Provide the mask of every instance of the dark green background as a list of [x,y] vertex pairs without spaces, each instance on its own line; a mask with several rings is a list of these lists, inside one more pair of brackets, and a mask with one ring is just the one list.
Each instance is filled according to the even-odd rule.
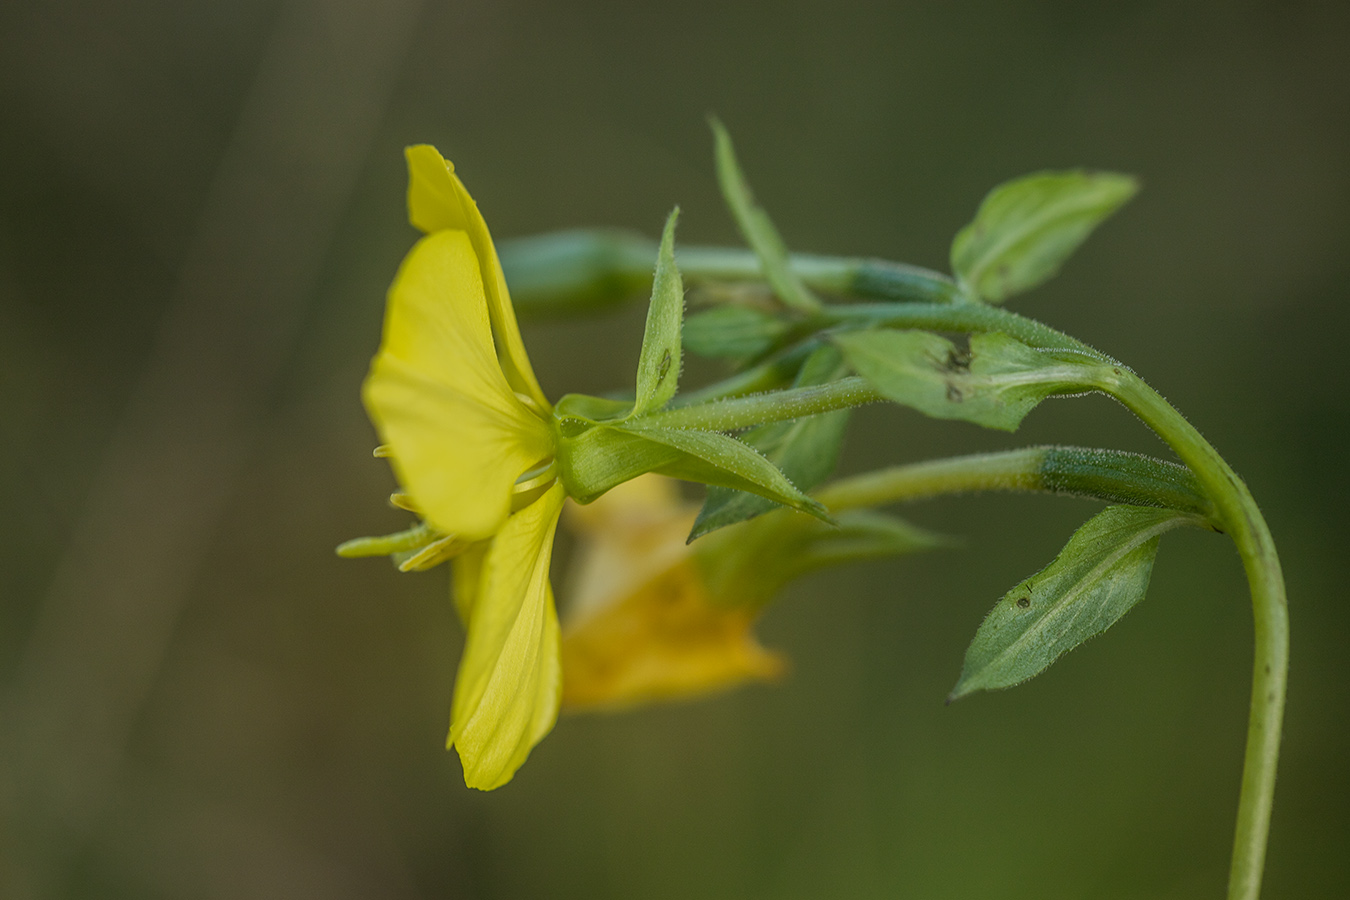
[[[292,66],[301,86],[271,107],[294,130],[322,120],[279,184],[297,186],[345,152],[351,174],[311,216],[285,196],[237,208],[225,235],[202,226],[249,98],[276,79],[276,47],[326,47],[344,23],[386,16],[374,2],[8,2],[0,10],[0,726],[0,895],[17,898],[618,897],[1192,898],[1223,895],[1244,732],[1251,626],[1240,568],[1226,541],[1194,532],[1165,539],[1146,604],[1030,685],[943,708],[966,644],[990,603],[1046,562],[1093,507],[1080,501],[1033,497],[961,498],[912,509],[916,522],[968,536],[965,549],[823,575],[795,585],[762,624],[764,638],[796,663],[786,684],[610,718],[565,718],[506,789],[470,793],[443,741],[459,638],[442,571],[405,578],[378,561],[339,562],[330,549],[344,538],[399,526],[357,389],[378,337],[383,291],[414,234],[404,221],[402,145],[430,140],[455,162],[499,239],[566,226],[612,224],[654,232],[677,201],[684,241],[736,240],[716,193],[705,114],[716,111],[731,129],[750,179],[793,249],[889,257],[945,269],[947,243],[992,184],[1035,168],[1085,165],[1139,174],[1145,190],[1049,284],[1013,305],[1129,362],[1186,413],[1246,478],[1270,520],[1288,575],[1294,635],[1290,700],[1267,876],[1268,897],[1338,897],[1350,876],[1346,549],[1346,284],[1350,271],[1350,22],[1343,3],[959,3],[395,3],[407,19],[342,50],[332,71]],[[1125,411],[1100,397],[1046,403],[1014,437],[880,407],[858,414],[842,463],[847,471],[938,454],[1050,441],[1165,452]],[[605,320],[528,327],[525,338],[549,396],[630,384],[643,320],[638,306]],[[190,284],[221,287],[217,315],[265,297],[217,346],[212,325],[165,330]],[[231,363],[169,403],[148,388],[166,358],[191,374],[204,346]],[[272,269],[193,276],[194,255],[219,244],[257,247]],[[91,498],[114,472],[133,471],[124,520],[115,503],[91,519]],[[137,541],[144,522],[184,544],[159,555]],[[228,463],[180,478],[172,463],[210,459],[225,446]],[[168,408],[229,426],[176,446],[194,424]],[[384,86],[357,102],[367,52]],[[142,627],[137,597],[161,603],[155,627]],[[61,591],[68,572],[83,571],[85,589]]]

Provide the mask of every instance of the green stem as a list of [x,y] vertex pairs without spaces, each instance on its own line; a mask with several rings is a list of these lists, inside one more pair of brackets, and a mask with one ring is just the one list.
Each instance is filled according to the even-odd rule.
[[940,459],[891,467],[834,481],[812,494],[833,513],[962,492],[989,491],[1043,492],[1087,497],[1108,502],[1169,508],[1195,513],[1212,522],[1215,510],[1189,469],[1176,464],[1122,451],[1056,446],[1038,446],[1019,449]]
[[866,380],[858,376],[850,376],[823,385],[794,388],[689,405],[650,414],[642,418],[643,424],[663,428],[693,428],[716,431],[732,431],[876,402],[884,398]]
[[1289,629],[1286,594],[1280,563],[1266,522],[1245,484],[1200,433],[1154,390],[1132,373],[1125,372],[1110,392],[1161,436],[1192,471],[1215,506],[1219,522],[1233,539],[1241,558],[1251,590],[1255,627],[1255,651],[1248,731],[1229,885],[1228,900],[1255,900],[1259,897],[1272,808],[1287,684]]

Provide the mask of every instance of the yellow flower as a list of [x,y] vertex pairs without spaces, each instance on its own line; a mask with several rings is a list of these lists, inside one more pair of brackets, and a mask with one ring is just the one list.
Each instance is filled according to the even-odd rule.
[[572,582],[562,644],[564,706],[571,708],[622,707],[651,701],[704,694],[751,680],[775,680],[785,671],[785,659],[764,649],[751,633],[760,605],[735,604],[736,598],[714,596],[698,551],[707,541],[685,544],[698,507],[680,502],[672,480],[651,473],[619,486],[589,506],[569,506],[567,522],[583,539]]
[[448,161],[429,145],[408,148],[410,220],[425,234],[406,257],[389,292],[382,341],[362,393],[406,497],[434,530],[453,537],[453,549],[463,552],[456,564],[457,604],[468,631],[455,687],[448,744],[458,749],[468,786],[489,790],[507,782],[556,721],[561,685],[558,623],[548,576],[554,533],[565,494],[554,465],[556,442],[549,411],[526,355],[497,255],[483,218]]

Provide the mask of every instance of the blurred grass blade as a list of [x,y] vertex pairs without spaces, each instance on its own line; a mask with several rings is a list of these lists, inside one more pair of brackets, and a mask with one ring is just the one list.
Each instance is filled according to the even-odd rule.
[[1145,597],[1161,533],[1197,521],[1195,517],[1169,509],[1113,505],[1081,526],[1051,565],[1012,588],[985,618],[967,651],[961,677],[948,699],[953,700],[978,690],[1006,688],[1028,680],[1048,668],[1058,657],[1108,628]]
[[709,121],[715,136],[715,153],[717,174],[722,193],[743,235],[759,259],[767,281],[782,302],[793,309],[811,311],[820,308],[820,301],[790,269],[786,247],[767,213],[757,205],[737,161],[729,134],[716,118]]
[[959,282],[973,298],[994,304],[1048,281],[1097,226],[1135,195],[1139,187],[1135,178],[1117,173],[1074,171],[1036,173],[1009,181],[993,189],[983,200],[973,221],[958,232],[951,247],[951,266]]

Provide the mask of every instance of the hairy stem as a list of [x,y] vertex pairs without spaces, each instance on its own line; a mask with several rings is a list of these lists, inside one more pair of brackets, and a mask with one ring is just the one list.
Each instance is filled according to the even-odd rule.
[[1161,436],[1191,469],[1215,505],[1218,521],[1233,539],[1242,560],[1251,591],[1255,626],[1255,649],[1247,740],[1229,885],[1229,900],[1255,900],[1259,897],[1271,816],[1287,684],[1289,633],[1287,602],[1281,567],[1269,528],[1245,484],[1201,434],[1155,391],[1132,373],[1124,373],[1112,394]]
[[1214,508],[1188,468],[1137,454],[1111,450],[1055,446],[1035,446],[1022,449],[960,456],[896,466],[834,481],[813,493],[833,513],[962,492],[990,491],[1046,492],[1086,497],[1114,503],[1170,508],[1196,513],[1213,524]]
[[716,400],[695,405],[682,406],[645,416],[642,421],[654,427],[671,428],[694,428],[719,431],[732,431],[880,401],[883,397],[866,380],[858,376],[849,376],[823,385],[802,387]]

